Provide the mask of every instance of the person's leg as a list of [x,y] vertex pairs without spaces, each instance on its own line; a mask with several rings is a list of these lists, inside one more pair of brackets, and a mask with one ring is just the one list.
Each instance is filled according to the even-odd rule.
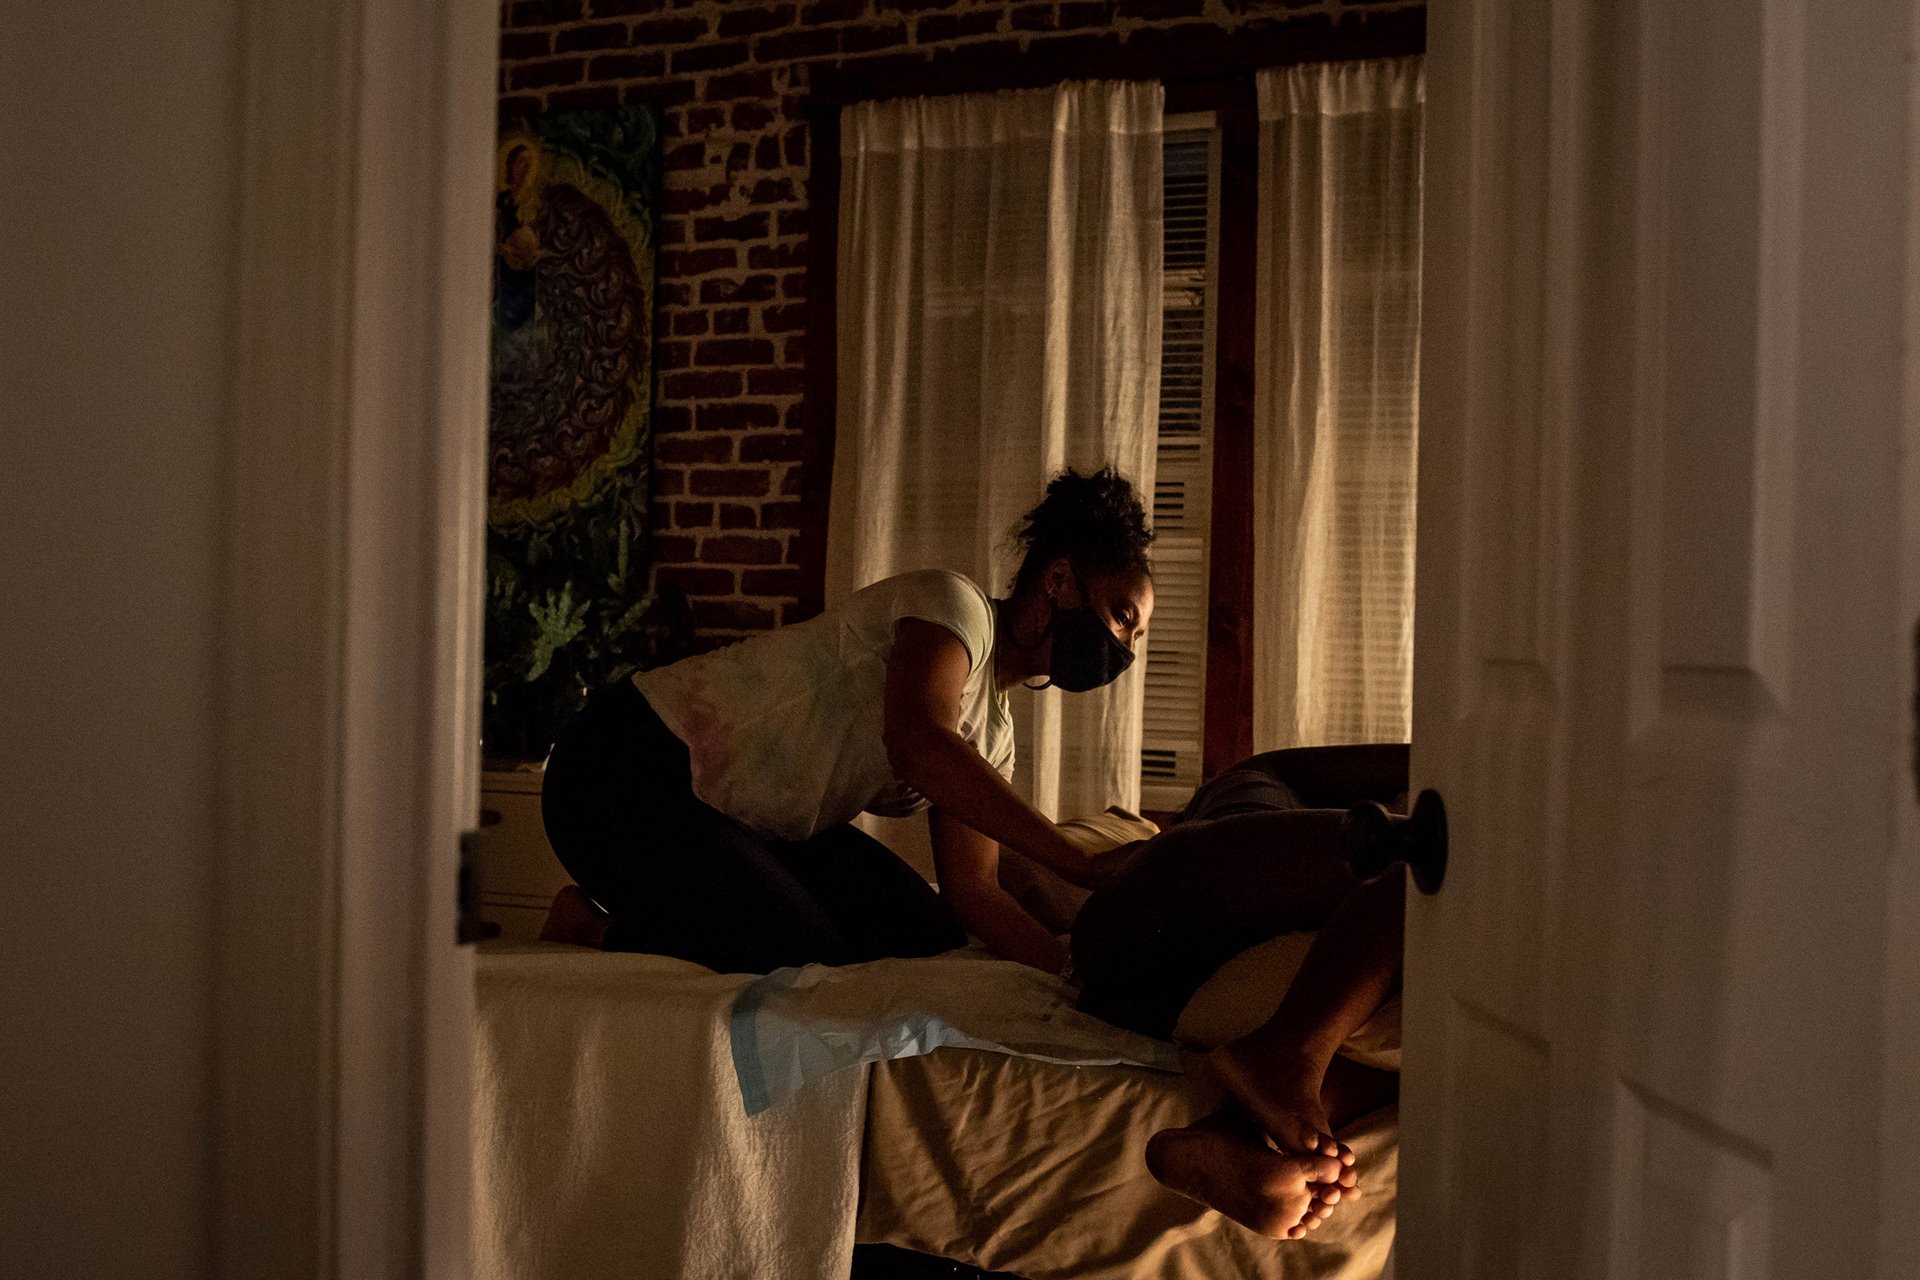
[[[1399,983],[1405,875],[1398,868],[1356,890],[1316,939],[1274,1017],[1250,1035],[1209,1054],[1209,1062],[1237,1101],[1195,1124],[1154,1134],[1147,1151],[1149,1172],[1164,1185],[1265,1234],[1295,1240],[1319,1225],[1343,1197],[1358,1194],[1351,1151],[1332,1137],[1332,1130],[1396,1099],[1399,1077],[1337,1057],[1337,1048],[1388,1001]],[[1308,1206],[1300,1208],[1302,1161],[1332,1162],[1338,1177],[1327,1178],[1324,1165],[1305,1171]]]
[[[543,791],[543,816],[552,847],[583,893],[607,915],[602,948],[674,955],[723,972],[766,972],[785,965],[847,962],[851,951],[828,915],[773,855],[768,841],[693,797],[684,745],[670,734],[630,684],[603,690],[561,735],[548,766]],[[563,894],[553,914],[578,913],[580,902]]]
[[1149,840],[1138,862],[1117,885],[1095,892],[1082,909],[1072,931],[1072,956],[1083,988],[1080,1007],[1110,1022],[1149,1034],[1167,1037],[1186,1002],[1204,981],[1235,954],[1284,933],[1315,930],[1324,925],[1357,882],[1340,854],[1341,810],[1282,809],[1182,822]]
[[947,903],[924,878],[880,841],[848,823],[822,831],[807,841],[776,847],[773,855],[821,907],[846,941],[852,961],[933,955],[966,945],[967,937]]
[[1316,938],[1274,1016],[1248,1036],[1212,1051],[1207,1059],[1224,1083],[1266,1132],[1285,1150],[1306,1154],[1336,1150],[1323,1089],[1340,1045],[1373,1016],[1399,988],[1402,964],[1405,875],[1398,867],[1357,889]]

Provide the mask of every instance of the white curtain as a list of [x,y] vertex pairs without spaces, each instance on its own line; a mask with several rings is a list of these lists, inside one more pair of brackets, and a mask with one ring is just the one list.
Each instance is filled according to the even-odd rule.
[[[839,403],[828,544],[827,599],[902,570],[940,566],[968,574],[994,595],[1005,595],[1017,564],[1011,532],[1059,469],[1114,464],[1151,500],[1158,400],[1162,256],[1162,87],[1151,83],[1079,83],[1042,90],[857,104],[843,111],[838,281]],[[1079,695],[1015,693],[1019,787],[1040,809],[1057,817],[1096,812],[1113,803],[1138,807],[1143,659],[1108,690]]]
[[1421,60],[1414,58],[1296,66],[1259,73],[1259,197],[1255,484],[1255,744],[1258,749],[1368,741],[1407,741],[1410,733],[1420,288],[1423,80]]

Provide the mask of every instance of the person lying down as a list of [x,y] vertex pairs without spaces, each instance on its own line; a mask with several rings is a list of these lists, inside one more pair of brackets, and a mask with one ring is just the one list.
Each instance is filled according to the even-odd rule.
[[[1398,1099],[1398,1073],[1339,1053],[1361,1029],[1397,1020],[1405,884],[1387,831],[1348,820],[1352,805],[1404,800],[1409,757],[1405,745],[1297,749],[1254,756],[1207,783],[1168,829],[1125,850],[1126,869],[1090,896],[1074,893],[1025,864],[1009,862],[1010,880],[1053,924],[1071,927],[1071,952],[1083,1009],[1127,1029],[1166,1038],[1197,989],[1234,956],[1287,932],[1317,934],[1274,1015],[1254,1032],[1205,1054],[1206,1068],[1233,1101],[1195,1125],[1156,1133],[1146,1149],[1149,1171],[1162,1183],[1268,1237],[1297,1240],[1323,1224],[1342,1200],[1360,1193],[1353,1153],[1333,1136],[1341,1127]],[[1392,1055],[1370,1055],[1397,1068],[1397,1033]]]

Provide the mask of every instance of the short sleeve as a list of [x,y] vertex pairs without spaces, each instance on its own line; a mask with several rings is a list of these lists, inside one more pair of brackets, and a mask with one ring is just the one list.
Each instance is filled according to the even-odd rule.
[[926,570],[899,575],[893,581],[894,591],[892,612],[895,627],[902,619],[913,618],[932,622],[949,630],[961,641],[968,654],[970,672],[978,672],[991,658],[993,621],[992,604],[981,588],[963,575],[943,570]]

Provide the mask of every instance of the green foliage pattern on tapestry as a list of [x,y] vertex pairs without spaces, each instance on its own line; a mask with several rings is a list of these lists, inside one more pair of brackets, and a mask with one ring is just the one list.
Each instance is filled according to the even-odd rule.
[[647,521],[659,146],[657,119],[646,106],[610,110],[550,113],[504,129],[498,149],[489,421],[489,513],[484,736],[489,757],[540,757],[590,689],[677,654],[690,632],[685,601],[648,594]]

